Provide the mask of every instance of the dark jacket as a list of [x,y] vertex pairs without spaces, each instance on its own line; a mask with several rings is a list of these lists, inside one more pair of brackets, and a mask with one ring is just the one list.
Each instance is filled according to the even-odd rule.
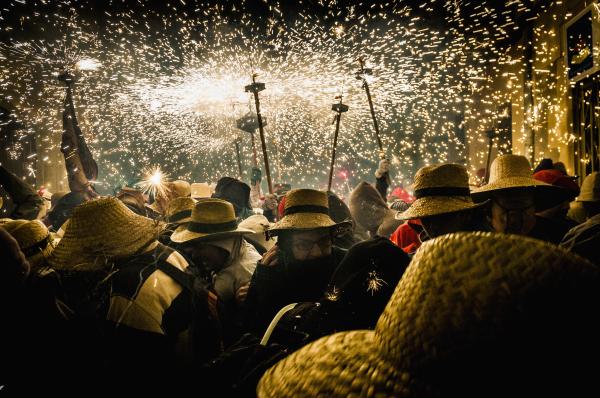
[[584,223],[573,228],[565,235],[560,245],[560,246],[586,258],[600,267],[600,214],[599,214],[585,221]]
[[246,314],[245,329],[259,336],[263,334],[276,313],[283,307],[291,303],[318,301],[325,293],[333,273],[347,252],[334,246],[331,256],[322,259],[290,263],[282,262],[276,266],[264,266],[259,263],[253,275],[245,304],[246,308]]

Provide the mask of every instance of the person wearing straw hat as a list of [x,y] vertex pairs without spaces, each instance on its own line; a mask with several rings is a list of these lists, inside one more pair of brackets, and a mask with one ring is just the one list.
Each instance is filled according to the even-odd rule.
[[504,155],[496,158],[491,164],[489,182],[481,187],[474,190],[471,195],[476,202],[491,200],[491,205],[488,220],[493,230],[497,232],[524,235],[557,244],[561,241],[567,230],[551,219],[544,218],[536,215],[536,212],[540,212],[558,205],[568,199],[571,194],[569,190],[558,186],[551,185],[533,178],[530,164],[524,156],[516,155]]
[[577,202],[581,203],[586,214],[587,220],[582,224],[571,229],[565,236],[560,245],[565,248],[588,259],[600,267],[600,173],[594,171],[584,179],[581,189],[580,196],[577,198]]
[[477,212],[485,203],[475,204],[470,195],[467,170],[464,166],[453,164],[442,164],[423,167],[416,172],[414,180],[414,195],[416,199],[408,209],[396,215],[397,220],[420,220],[423,228],[429,239],[453,232],[483,230],[484,228],[482,221],[483,215]]
[[277,236],[277,244],[263,256],[257,267],[252,279],[245,304],[247,308],[246,325],[247,329],[257,334],[262,335],[275,314],[284,306],[293,302],[304,301],[316,301],[322,296],[335,269],[345,255],[345,250],[335,247],[332,243],[335,236],[345,233],[351,226],[351,222],[347,221],[336,223],[329,215],[328,195],[324,192],[310,189],[295,189],[288,192],[285,198],[285,206],[282,218],[269,229],[268,236]]
[[167,246],[171,245],[171,240],[170,238],[173,232],[180,226],[185,224],[191,220],[191,214],[196,202],[195,200],[190,197],[179,197],[170,201],[167,207],[166,213],[164,218],[167,224],[160,234],[159,241]]
[[52,252],[55,246],[53,237],[46,226],[42,222],[38,220],[29,221],[25,220],[14,220],[1,226],[14,237],[17,241],[21,250],[27,259],[31,267],[31,272],[36,272],[41,268],[46,266],[46,261]]
[[225,343],[232,343],[239,335],[241,331],[242,303],[245,297],[245,291],[258,262],[261,257],[253,246],[243,238],[254,234],[253,230],[239,226],[233,205],[227,201],[215,198],[200,199],[193,208],[188,222],[178,227],[171,235],[171,239],[194,264],[194,268],[199,274],[203,275],[216,295],[218,302],[219,318],[223,327],[223,336]]
[[203,358],[211,353],[216,343],[208,338],[200,342],[192,323],[197,319],[209,325],[208,301],[197,305],[190,305],[197,291],[192,288],[188,264],[182,254],[156,241],[162,226],[154,220],[135,214],[119,200],[112,196],[89,201],[75,208],[62,238],[49,258],[49,264],[61,274],[67,295],[72,299],[69,303],[74,309],[96,308],[94,315],[106,317],[110,365],[152,370],[168,361],[171,370],[194,359]]
[[595,315],[600,307],[600,270],[584,259],[545,242],[513,235],[477,232],[450,234],[425,242],[408,267],[377,323],[374,331],[358,330],[333,334],[319,339],[288,356],[269,369],[259,382],[256,393],[259,398],[284,397],[348,397],[515,396],[587,396],[598,391],[596,362],[600,352],[600,322]]

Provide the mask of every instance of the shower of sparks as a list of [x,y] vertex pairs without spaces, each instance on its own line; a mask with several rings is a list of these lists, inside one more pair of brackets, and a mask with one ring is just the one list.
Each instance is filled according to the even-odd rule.
[[[158,11],[145,0],[130,2],[111,0],[107,11],[94,13],[92,2],[81,0],[27,0],[8,2],[0,12],[0,21],[19,19],[19,23],[3,28],[12,39],[0,43],[0,89],[22,127],[16,131],[14,141],[7,149],[12,158],[19,158],[25,138],[36,135],[38,156],[29,163],[46,161],[48,167],[61,167],[59,153],[61,121],[57,116],[65,92],[54,77],[67,69],[78,74],[74,93],[80,124],[99,166],[101,177],[115,187],[133,183],[144,165],[159,163],[174,179],[213,182],[223,175],[237,175],[234,141],[240,140],[245,171],[250,170],[252,155],[250,135],[235,128],[235,120],[254,108],[251,96],[243,91],[254,71],[267,88],[260,93],[269,156],[273,158],[271,173],[276,181],[320,189],[326,187],[333,132],[331,128],[331,99],[344,84],[344,101],[351,109],[344,115],[338,146],[337,170],[349,170],[345,178],[334,178],[334,191],[347,192],[348,185],[371,179],[379,159],[369,109],[361,81],[353,78],[358,70],[357,59],[362,56],[374,75],[363,76],[370,86],[386,155],[393,160],[393,182],[409,185],[417,168],[436,162],[467,162],[466,146],[481,139],[464,135],[465,125],[477,123],[482,132],[496,115],[482,112],[473,98],[490,84],[487,72],[495,63],[511,61],[494,47],[516,24],[506,13],[496,18],[492,0],[476,2],[465,0],[424,0],[420,6],[400,0],[383,4],[366,2],[338,8],[337,1],[316,0],[292,18],[285,18],[284,1],[264,2],[268,19],[258,19],[246,10],[246,1],[226,3],[210,1],[169,1]],[[432,26],[427,18],[444,9],[444,26]],[[524,10],[532,0],[512,0],[511,9]],[[481,163],[485,147],[470,160]],[[476,14],[466,15],[462,10],[466,6]],[[23,17],[24,6],[35,9]],[[311,7],[320,7],[321,13],[310,12]],[[164,10],[175,10],[175,17]]]

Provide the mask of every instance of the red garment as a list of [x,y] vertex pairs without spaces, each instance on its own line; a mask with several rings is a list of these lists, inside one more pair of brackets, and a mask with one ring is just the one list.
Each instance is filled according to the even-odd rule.
[[577,183],[571,178],[563,174],[560,170],[554,169],[548,169],[544,170],[541,170],[533,174],[533,178],[540,181],[569,190],[572,194],[573,198],[577,197],[580,193],[580,189]]
[[281,199],[278,206],[278,219],[284,218],[283,217],[285,206],[286,200],[286,196],[285,196],[281,198]]
[[414,202],[414,197],[407,192],[402,187],[398,186],[399,187],[394,188],[392,192],[389,196],[390,199],[396,198],[410,204],[410,203]]
[[422,243],[419,237],[419,234],[422,230],[422,226],[420,220],[416,219],[415,220],[411,220],[399,226],[394,233],[390,236],[390,240],[408,254],[415,253]]

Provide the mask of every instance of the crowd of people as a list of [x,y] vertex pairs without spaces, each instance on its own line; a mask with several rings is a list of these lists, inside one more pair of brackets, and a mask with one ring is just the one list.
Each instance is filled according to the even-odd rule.
[[98,196],[91,182],[98,170],[66,111],[63,145],[71,192],[45,197],[0,166],[0,183],[13,199],[8,217],[0,221],[4,323],[2,349],[5,365],[0,383],[6,391],[128,388],[134,391],[185,390],[229,396],[409,396],[538,394],[596,390],[599,326],[596,321],[600,300],[600,173],[591,173],[579,184],[557,163],[545,159],[534,172],[525,156],[502,155],[492,162],[487,183],[473,189],[464,165],[442,164],[423,167],[415,175],[411,194],[396,188],[388,197],[390,162],[381,160],[374,183],[360,182],[346,201],[331,192],[287,187],[277,195],[257,196],[256,189],[235,178],[221,177],[213,192],[209,185],[172,181],[152,201],[140,190],[127,186],[114,196]]

